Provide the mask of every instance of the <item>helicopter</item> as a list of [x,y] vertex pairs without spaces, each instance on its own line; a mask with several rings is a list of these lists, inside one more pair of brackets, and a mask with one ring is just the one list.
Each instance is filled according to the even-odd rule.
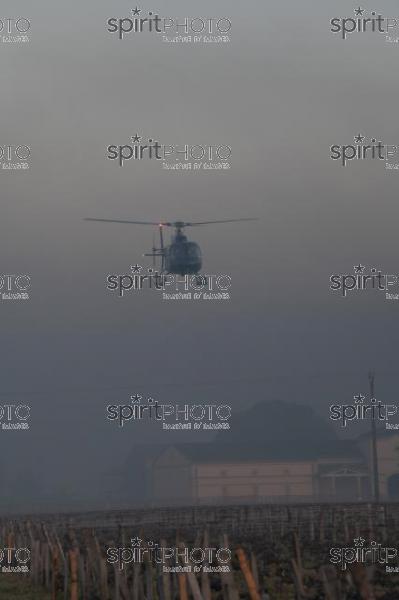
[[[154,244],[150,253],[146,253],[142,256],[149,256],[153,257],[153,263],[155,267],[157,257],[161,262],[161,273],[181,275],[197,275],[202,267],[202,254],[199,244],[193,241],[189,241],[184,232],[185,227],[204,226],[202,225],[249,221],[258,220],[255,218],[247,218],[223,220],[200,222],[186,222],[182,221],[168,222],[152,222],[109,219],[90,218],[86,218],[87,221],[123,223],[131,224],[157,226],[159,230],[160,242],[160,247],[156,248]],[[163,227],[174,228],[169,246],[164,244]]]

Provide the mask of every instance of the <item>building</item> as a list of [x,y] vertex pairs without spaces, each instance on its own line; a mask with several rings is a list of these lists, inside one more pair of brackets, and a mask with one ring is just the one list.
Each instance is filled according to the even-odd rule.
[[[295,444],[248,445],[241,447],[236,444],[184,444],[166,447],[152,461],[149,475],[150,495],[158,504],[195,504],[265,502],[354,501],[371,500],[371,470],[368,450],[369,436],[362,436],[358,439],[350,441],[330,440],[322,444],[307,444],[294,452]],[[399,461],[395,456],[399,441],[399,435],[382,435],[377,438],[380,464],[381,499],[391,499],[393,489],[399,491]]]
[[[379,478],[379,487],[381,500],[399,501],[399,432],[396,430],[382,430],[378,432],[377,443],[378,466]],[[358,437],[358,445],[364,457],[364,460],[370,465],[369,469],[370,473],[372,472],[371,445],[371,435],[368,433]]]

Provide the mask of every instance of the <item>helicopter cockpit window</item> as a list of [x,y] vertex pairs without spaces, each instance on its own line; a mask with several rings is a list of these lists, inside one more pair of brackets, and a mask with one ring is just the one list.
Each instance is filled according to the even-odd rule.
[[196,244],[188,244],[187,247],[187,254],[188,256],[193,258],[198,257],[200,257],[201,254],[199,246]]
[[171,253],[174,257],[179,258],[199,258],[201,255],[200,249],[198,245],[194,243],[187,243],[183,244],[174,245],[172,249],[171,248]]
[[170,253],[173,257],[177,258],[181,257],[185,255],[185,251],[183,246],[179,244],[180,245],[173,245],[170,249]]

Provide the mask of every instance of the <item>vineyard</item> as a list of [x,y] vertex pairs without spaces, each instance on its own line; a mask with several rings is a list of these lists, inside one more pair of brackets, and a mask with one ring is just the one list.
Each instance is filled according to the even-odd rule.
[[[29,549],[28,572],[18,574],[22,579],[46,591],[52,600],[299,600],[309,599],[344,600],[367,599],[395,600],[399,597],[399,573],[394,572],[398,559],[388,562],[392,572],[387,572],[386,554],[373,555],[368,553],[365,560],[354,559],[356,548],[361,544],[365,548],[374,542],[383,549],[399,548],[399,505],[316,505],[179,508],[65,515],[31,516],[15,519],[2,519],[0,523],[2,548]],[[332,561],[330,552],[332,548],[347,561]]]

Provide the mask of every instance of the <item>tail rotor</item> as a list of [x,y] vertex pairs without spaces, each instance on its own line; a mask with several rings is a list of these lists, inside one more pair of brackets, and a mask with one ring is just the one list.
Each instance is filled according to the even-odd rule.
[[156,265],[156,250],[157,250],[155,246],[155,231],[153,234],[153,239],[152,254],[153,260],[152,262],[154,269]]
[[161,268],[162,272],[164,271],[165,261],[165,252],[163,236],[163,224],[159,224],[160,245],[161,261]]

